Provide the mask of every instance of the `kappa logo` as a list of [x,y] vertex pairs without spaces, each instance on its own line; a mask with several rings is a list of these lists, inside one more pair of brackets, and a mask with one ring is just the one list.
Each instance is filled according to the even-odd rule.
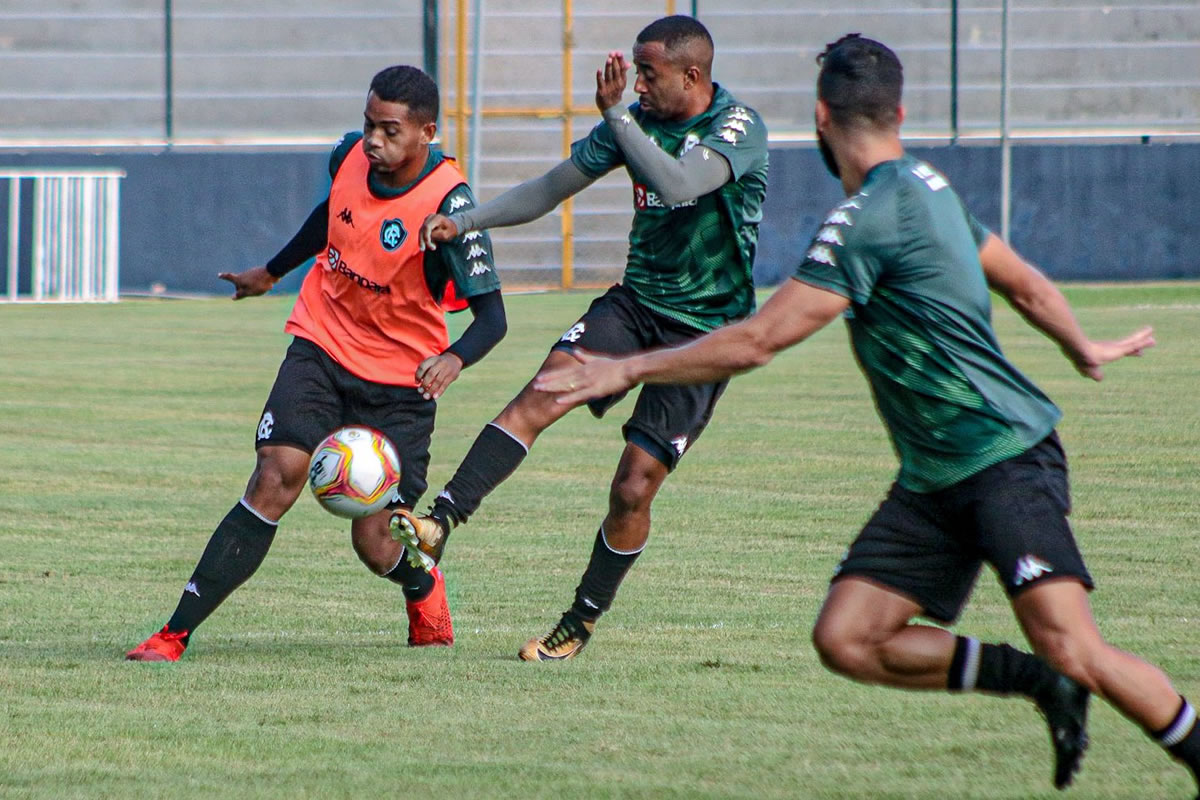
[[257,431],[257,440],[265,440],[270,438],[273,432],[274,420],[272,412],[268,410],[264,412],[259,424]]
[[1017,560],[1013,582],[1014,586],[1020,586],[1038,579],[1047,574],[1054,572],[1054,568],[1046,562],[1032,555],[1028,554]]
[[682,456],[684,453],[688,445],[688,435],[681,435],[672,439],[671,443],[678,455]]
[[563,334],[559,340],[573,343],[578,342],[586,330],[586,324],[581,321],[576,323]]
[[819,231],[816,237],[816,241],[827,244],[842,246],[844,242],[840,228],[830,226],[826,226]]
[[394,251],[402,245],[407,237],[407,232],[401,219],[396,218],[385,220],[381,225],[380,230],[380,241],[384,248],[389,251]]
[[491,272],[491,267],[484,261],[476,261],[471,263],[470,276],[474,277]]
[[836,267],[839,264],[832,248],[825,244],[814,244],[806,254],[806,259]]
[[470,242],[475,240],[479,238],[483,235],[483,231],[472,231],[462,236],[464,242]]
[[823,225],[840,225],[853,226],[853,221],[849,214],[844,209],[836,209],[824,221]]
[[348,225],[353,228],[354,224],[351,210],[347,206],[339,212],[338,217],[343,223]]
[[189,593],[193,594],[198,597],[201,597],[200,593],[194,581],[188,581],[184,588],[184,593]]
[[678,154],[679,157],[681,157],[689,152],[700,143],[700,136],[693,132],[688,132]]
[[460,194],[451,198],[449,210],[452,213],[471,204],[470,199],[464,195]]
[[472,244],[468,251],[466,258],[469,260],[483,257],[487,255],[486,251],[480,244]]
[[936,192],[949,186],[948,181],[937,172],[933,168],[926,164],[920,164],[912,169],[912,173],[926,184],[931,190]]

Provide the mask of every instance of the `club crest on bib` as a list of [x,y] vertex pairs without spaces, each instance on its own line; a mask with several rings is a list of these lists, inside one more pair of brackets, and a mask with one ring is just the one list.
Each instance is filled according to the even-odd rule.
[[401,219],[396,218],[386,220],[381,224],[380,231],[380,242],[387,251],[394,251],[403,244],[407,237],[407,232]]

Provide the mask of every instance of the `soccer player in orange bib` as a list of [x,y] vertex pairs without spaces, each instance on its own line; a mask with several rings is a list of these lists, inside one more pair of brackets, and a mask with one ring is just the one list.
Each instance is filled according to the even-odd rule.
[[[294,238],[267,265],[218,276],[234,285],[234,300],[266,293],[287,272],[316,255],[284,330],[294,335],[256,428],[257,463],[244,494],[217,527],[183,591],[178,606],[163,628],[125,656],[133,661],[177,661],[195,630],[264,561],[279,522],[304,489],[310,454],[329,432],[345,424],[367,425],[383,432],[397,446],[403,475],[391,508],[411,508],[427,488],[426,475],[437,399],[464,368],[480,360],[506,333],[505,314],[487,232],[472,232],[435,251],[421,251],[416,234],[426,216],[474,207],[474,196],[454,161],[433,147],[439,103],[437,85],[415,67],[393,65],[373,78],[364,113],[363,131],[345,134],[330,156],[330,197],[317,206]],[[401,543],[391,538],[387,510],[351,523],[352,546],[369,570],[401,585],[409,614],[409,646],[450,645],[454,639],[442,572],[410,566]],[[474,318],[458,340],[450,344],[444,313],[469,307]]]

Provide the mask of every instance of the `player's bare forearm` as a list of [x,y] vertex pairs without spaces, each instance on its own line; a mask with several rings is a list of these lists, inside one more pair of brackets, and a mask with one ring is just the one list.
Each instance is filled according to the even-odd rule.
[[1080,373],[1095,380],[1103,378],[1102,366],[1125,356],[1140,355],[1143,350],[1155,344],[1152,329],[1146,326],[1119,340],[1093,341],[1086,335],[1064,295],[1041,271],[1021,258],[1014,250],[994,235],[990,235],[981,249],[980,258],[990,286],[1001,293],[1017,312],[1033,326],[1055,341]]
[[607,359],[580,352],[577,356],[580,364],[539,374],[534,381],[534,389],[560,394],[559,403],[572,404],[622,391],[641,383],[692,384],[716,382],[767,364],[776,353],[803,340],[836,318],[848,306],[848,300],[836,294],[791,279],[779,288],[756,315],[705,335],[684,346],[640,353],[622,359]]

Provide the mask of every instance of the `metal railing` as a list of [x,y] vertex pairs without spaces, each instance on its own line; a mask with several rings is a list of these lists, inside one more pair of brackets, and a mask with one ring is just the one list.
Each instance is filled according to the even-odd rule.
[[[6,292],[1,297],[8,302],[115,302],[118,298],[119,260],[119,182],[125,175],[124,171],[100,169],[0,169],[0,184],[7,181]],[[31,186],[29,243],[22,243],[24,201],[22,188],[26,183]],[[22,250],[28,250],[29,260],[22,264]]]

